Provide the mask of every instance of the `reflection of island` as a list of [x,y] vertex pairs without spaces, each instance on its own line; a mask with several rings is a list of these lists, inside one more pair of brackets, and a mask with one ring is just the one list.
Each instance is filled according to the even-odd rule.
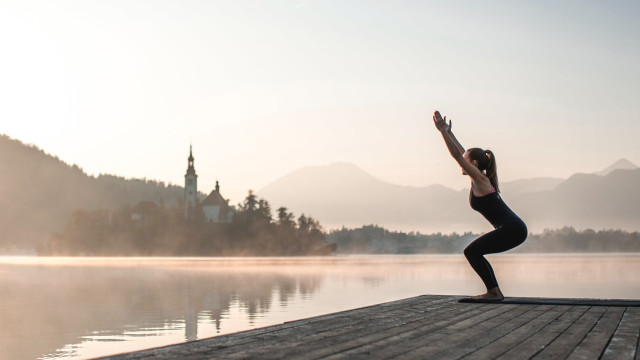
[[[241,267],[190,270],[127,266],[83,266],[17,266],[2,268],[4,280],[0,282],[0,290],[3,294],[0,303],[3,309],[12,309],[0,313],[0,358],[35,358],[54,353],[68,344],[78,344],[84,338],[93,334],[121,339],[127,333],[184,324],[186,341],[198,339],[198,321],[205,313],[219,331],[224,321],[233,321],[227,317],[233,304],[239,305],[250,319],[271,310],[274,295],[284,307],[297,294],[317,292],[322,278],[312,275],[289,274],[281,270],[273,270],[263,267],[248,271]],[[15,279],[15,283],[4,279]]]

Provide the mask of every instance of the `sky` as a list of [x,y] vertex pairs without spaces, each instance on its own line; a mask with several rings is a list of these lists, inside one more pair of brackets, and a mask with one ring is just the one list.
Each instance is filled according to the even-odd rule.
[[357,0],[185,1],[0,0],[0,132],[38,147],[94,175],[105,173],[132,178],[145,178],[183,185],[190,143],[193,147],[199,190],[209,193],[219,179],[222,195],[237,204],[251,188],[255,190],[300,167],[351,162],[386,182],[415,186],[441,184],[458,189],[468,186],[430,119],[436,108],[453,121],[453,129],[463,146],[493,149],[502,181],[536,177],[567,177],[574,173],[599,171],[622,157],[640,165],[637,140],[640,129],[640,1],[363,1]]

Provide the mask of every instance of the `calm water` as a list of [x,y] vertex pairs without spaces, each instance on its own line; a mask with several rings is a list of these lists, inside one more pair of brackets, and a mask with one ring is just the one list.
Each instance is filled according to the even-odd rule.
[[[87,358],[199,339],[423,294],[468,295],[483,292],[482,284],[461,255],[420,255],[416,256],[358,256],[307,258],[32,258],[0,257],[0,359],[20,359]],[[573,297],[640,299],[640,254],[622,255],[505,255],[490,257],[506,296]]]

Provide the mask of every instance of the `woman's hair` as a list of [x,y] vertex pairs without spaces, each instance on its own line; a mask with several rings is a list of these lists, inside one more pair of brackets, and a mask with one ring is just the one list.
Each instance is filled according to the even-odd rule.
[[486,175],[489,179],[496,192],[500,192],[498,181],[497,169],[495,157],[492,151],[479,148],[472,148],[467,150],[470,160],[476,160],[478,164],[478,168],[482,171],[486,171]]

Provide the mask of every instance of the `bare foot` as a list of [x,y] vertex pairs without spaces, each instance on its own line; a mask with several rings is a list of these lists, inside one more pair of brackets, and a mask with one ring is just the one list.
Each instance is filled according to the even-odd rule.
[[485,294],[479,295],[472,297],[472,299],[482,300],[493,301],[501,301],[505,298],[504,297],[499,288],[495,287],[496,288],[489,289]]

